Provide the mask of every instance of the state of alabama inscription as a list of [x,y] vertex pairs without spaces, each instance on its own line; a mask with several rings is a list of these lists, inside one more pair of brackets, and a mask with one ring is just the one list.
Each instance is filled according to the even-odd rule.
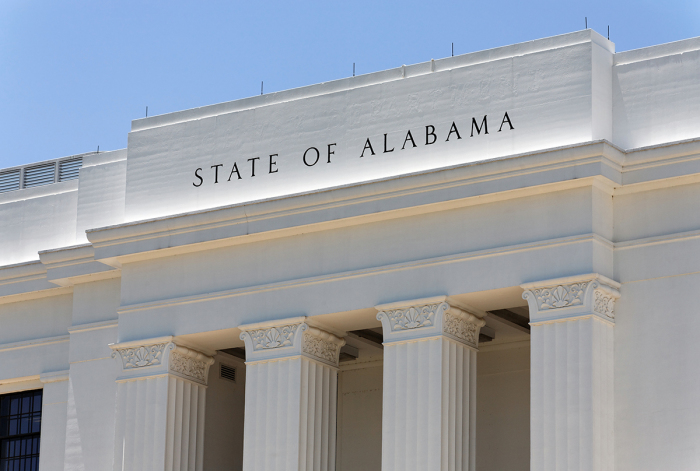
[[[427,125],[418,129],[408,129],[404,138],[392,142],[387,133],[383,133],[383,138],[366,138],[363,146],[358,148],[357,154],[359,158],[402,151],[420,146],[428,146],[440,143],[444,144],[458,141],[463,138],[459,126],[463,126],[464,137],[472,138],[489,134],[489,118],[485,114],[481,119],[471,118],[471,125],[453,121],[450,126],[440,129],[433,125]],[[246,159],[246,163],[239,164],[239,160],[228,164],[222,163],[213,165],[207,170],[201,167],[197,168],[194,172],[193,186],[198,188],[207,183],[215,184],[251,178],[264,173],[271,174],[280,172],[277,161],[279,154],[269,154],[267,158],[255,157]],[[301,160],[306,167],[312,167],[321,161],[330,164],[335,153],[337,142],[326,145],[320,149],[316,147],[310,147],[300,154]],[[502,118],[495,123],[500,123],[497,132],[514,130],[514,124],[506,111]]]

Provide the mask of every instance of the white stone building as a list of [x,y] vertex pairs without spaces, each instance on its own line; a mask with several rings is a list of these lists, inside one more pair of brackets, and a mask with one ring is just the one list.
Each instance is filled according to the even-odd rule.
[[695,297],[700,291],[700,38],[620,53],[602,36],[588,30],[202,108],[134,120],[126,150],[84,154],[0,172],[0,470],[84,471],[199,470],[292,471],[553,470],[700,470],[700,318]]

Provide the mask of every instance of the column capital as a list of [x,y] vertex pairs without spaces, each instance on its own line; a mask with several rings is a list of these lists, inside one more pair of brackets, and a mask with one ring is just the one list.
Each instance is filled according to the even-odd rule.
[[306,317],[292,318],[238,326],[241,331],[240,338],[245,341],[246,362],[272,361],[292,357],[301,356],[309,358],[334,367],[338,367],[340,348],[345,344],[345,340],[323,328],[315,325]]
[[531,324],[543,323],[566,319],[593,316],[610,323],[614,323],[614,303],[620,296],[619,289],[621,285],[617,282],[599,274],[588,274],[524,284],[520,286],[525,290],[522,297],[528,301]]
[[378,311],[377,318],[382,324],[385,344],[431,337],[444,336],[473,348],[478,348],[479,329],[485,325],[485,321],[480,316],[452,303],[444,296],[405,301],[375,306]]
[[116,381],[130,380],[171,374],[206,386],[209,368],[215,362],[212,357],[201,352],[179,344],[172,336],[111,344],[108,346],[113,350],[112,357],[119,356],[122,362],[122,374]]

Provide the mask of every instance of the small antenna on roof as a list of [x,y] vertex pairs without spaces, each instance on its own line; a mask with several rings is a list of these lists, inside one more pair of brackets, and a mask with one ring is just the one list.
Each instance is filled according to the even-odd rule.
[[452,58],[454,55],[454,44],[452,41]]
[[355,63],[353,63],[353,78],[355,75]]
[[99,144],[97,147],[97,153],[99,153]]
[[261,81],[261,93],[259,94],[263,95],[263,89],[264,81]]
[[148,106],[146,106],[146,117],[148,117]]
[[585,17],[585,29],[588,29],[587,24],[587,17]]
[[608,24],[608,31],[607,38],[609,41],[610,37],[610,28]]

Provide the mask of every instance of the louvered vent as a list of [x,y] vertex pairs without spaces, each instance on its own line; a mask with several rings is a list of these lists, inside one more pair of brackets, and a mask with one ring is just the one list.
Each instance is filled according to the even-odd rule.
[[64,181],[76,179],[79,177],[79,171],[82,165],[82,158],[75,159],[67,160],[59,162],[59,181]]
[[0,193],[16,190],[18,190],[20,185],[20,170],[18,169],[16,170],[0,173]]
[[227,380],[234,382],[236,381],[236,368],[224,364],[220,364],[220,377]]
[[55,179],[55,162],[50,163],[32,167],[26,168],[24,174],[24,188],[29,188],[54,183]]

